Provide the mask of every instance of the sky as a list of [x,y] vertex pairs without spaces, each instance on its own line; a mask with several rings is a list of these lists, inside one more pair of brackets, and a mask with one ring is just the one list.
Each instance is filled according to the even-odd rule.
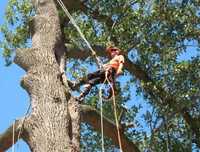
[[[29,104],[29,99],[27,93],[20,86],[20,80],[25,73],[21,68],[14,64],[10,65],[12,66],[6,67],[5,64],[4,60],[2,57],[2,50],[0,50],[0,134],[4,132],[14,121],[14,120],[24,116],[28,108]],[[16,152],[30,152],[30,151],[27,145],[22,141],[21,141],[14,145],[15,151]],[[7,4],[8,0],[1,0],[0,5],[0,24],[4,23],[3,22],[5,8]],[[6,152],[10,152],[14,150],[11,148]],[[0,39],[2,39],[2,35],[0,32]]]
[[[29,99],[28,95],[25,90],[22,89],[20,85],[20,80],[25,73],[21,68],[14,64],[8,67],[5,66],[5,64],[4,60],[2,56],[2,50],[0,50],[0,102],[0,134],[4,132],[14,121],[16,119],[23,117],[27,111],[29,106]],[[30,151],[27,145],[22,141],[16,143],[14,147],[10,148],[7,152],[12,152],[13,150],[16,152],[30,152]],[[181,55],[178,59],[179,61],[184,60],[192,58],[190,57],[196,55],[196,51],[194,51],[194,48],[190,48],[187,52]],[[0,5],[0,24],[4,23],[3,22],[5,8],[8,0],[1,0]],[[0,32],[0,40],[2,39],[2,35]],[[137,97],[137,101],[139,100],[143,101]]]

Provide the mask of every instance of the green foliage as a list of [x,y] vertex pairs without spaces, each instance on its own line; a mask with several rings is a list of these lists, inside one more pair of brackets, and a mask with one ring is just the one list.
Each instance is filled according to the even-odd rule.
[[[94,131],[92,127],[86,124],[82,124],[81,127],[81,150],[84,152],[92,152],[96,151],[94,152],[100,151],[102,150],[101,135],[99,133],[95,132]],[[104,141],[105,141],[104,145],[105,149],[106,152],[113,152],[115,148],[115,146],[113,145],[111,140],[107,138],[105,138]],[[88,146],[89,145],[91,146]]]
[[30,39],[29,30],[29,23],[30,19],[33,14],[33,9],[29,0],[9,0],[8,5],[6,9],[5,18],[5,22],[2,26],[1,24],[0,30],[4,37],[4,38],[0,43],[0,47],[3,51],[3,56],[5,57],[6,65],[8,65],[12,63],[12,55],[16,49],[17,48],[24,47],[31,44],[28,44],[28,40]]
[[[174,103],[174,107],[169,107],[169,105],[162,105],[159,98],[156,94],[151,94],[144,88],[152,89],[152,83],[140,82],[136,81],[133,75],[133,81],[136,85],[137,89],[139,95],[143,95],[145,99],[149,104],[149,110],[145,110],[145,106],[135,106],[137,112],[132,111],[130,107],[124,118],[123,122],[133,122],[137,124],[136,128],[127,130],[127,136],[138,143],[141,149],[145,150],[150,149],[154,151],[184,151],[192,151],[192,145],[191,130],[185,123],[180,115],[171,118],[176,107],[187,107],[190,111],[193,117],[199,117],[199,105],[198,94],[200,86],[199,81],[199,56],[188,61],[178,61],[178,57],[183,53],[185,53],[192,42],[198,43],[192,50],[199,46],[199,37],[200,31],[199,27],[200,19],[198,13],[200,9],[199,4],[194,1],[151,1],[144,0],[140,1],[119,1],[115,0],[109,1],[103,0],[101,1],[87,1],[88,11],[73,14],[88,40],[92,43],[98,43],[105,44],[111,38],[121,48],[126,52],[136,52],[137,56],[133,56],[136,63],[145,70],[154,81],[157,86],[164,88],[167,93],[176,97],[177,103]],[[76,45],[84,45],[75,29],[67,27],[66,32]],[[97,92],[89,96],[89,103],[98,108],[98,102],[94,96]],[[164,122],[163,117],[170,122],[159,130],[159,132],[154,133],[154,129],[158,127],[160,123]],[[106,103],[104,109],[108,118],[113,118],[110,114],[110,110],[112,106]],[[94,17],[93,14],[97,9],[102,18],[100,19]],[[118,100],[125,104],[129,101],[126,97]],[[108,19],[104,19],[103,15],[112,19],[113,24],[107,23]],[[130,85],[130,81],[126,81],[130,89],[125,90],[128,92],[133,89]],[[154,86],[153,89],[157,92],[160,90]],[[140,116],[141,111],[145,112]],[[122,88],[125,84],[120,85]]]
[[[132,74],[127,71],[124,72],[124,76],[127,80],[118,84],[118,88],[119,92],[117,97],[118,107],[117,106],[118,115],[123,108],[121,104],[128,105],[128,108],[122,118],[122,123],[131,122],[135,123],[134,128],[127,128],[125,133],[129,139],[134,141],[140,147],[141,151],[149,150],[157,152],[171,151],[176,152],[180,151],[189,152],[195,149],[196,139],[200,138],[196,136],[191,127],[187,124],[178,110],[185,107],[194,120],[198,120],[199,125],[200,111],[199,97],[200,87],[200,59],[198,55],[188,60],[184,59],[180,60],[179,57],[186,52],[198,52],[200,40],[200,5],[198,1],[192,0],[167,0],[100,0],[88,0],[83,2],[87,8],[83,10],[77,11],[72,14],[82,31],[91,44],[101,44],[105,45],[109,40],[113,41],[117,46],[121,48],[131,61],[138,65],[149,75],[153,82],[140,81]],[[10,0],[6,13],[6,19],[5,24],[1,26],[1,31],[4,35],[5,40],[1,42],[1,49],[3,47],[6,63],[10,63],[12,55],[16,48],[26,46],[29,39],[28,26],[31,17],[34,13],[31,5],[28,0]],[[82,129],[82,151],[101,151],[100,135],[92,130],[91,126],[83,124]],[[68,72],[73,79],[80,77],[91,71],[87,70],[95,67],[90,57],[84,61],[69,59]],[[63,29],[66,39],[71,43],[77,46],[85,46],[85,44],[72,24],[70,22],[63,25]],[[98,93],[99,85],[90,92],[86,103],[100,110]],[[103,103],[104,115],[114,121],[112,105],[110,101]],[[172,96],[175,98],[175,103],[169,106],[162,100]],[[106,139],[106,147],[107,151],[115,151],[110,140]],[[66,17],[60,9],[59,12],[61,21],[65,21]],[[163,99],[158,95],[161,87],[166,93],[161,92]]]

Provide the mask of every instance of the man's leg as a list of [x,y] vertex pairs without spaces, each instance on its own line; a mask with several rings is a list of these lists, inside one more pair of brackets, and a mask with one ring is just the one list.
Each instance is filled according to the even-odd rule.
[[85,85],[84,86],[84,91],[82,92],[81,93],[78,98],[81,102],[84,98],[90,91],[92,87],[92,85],[91,84],[87,84]]
[[100,77],[98,77],[98,78],[90,80],[87,84],[84,85],[84,88],[83,93],[82,91],[79,97],[77,98],[82,101],[85,97],[90,91],[92,87],[98,84],[103,82],[103,80],[105,80]]
[[98,71],[89,75],[88,79],[89,77],[89,79],[87,83],[88,84],[85,84],[83,92],[82,92],[78,98],[79,100],[83,100],[86,95],[88,94],[92,87],[98,84],[103,82],[105,79],[105,71],[103,70],[99,71]]
[[93,79],[94,79],[100,76],[100,74],[101,76],[103,71],[102,70],[98,70],[98,71],[91,73],[90,73],[86,76],[78,79],[78,81],[74,82],[68,81],[68,83],[69,87],[73,90],[77,90],[80,86],[87,83]]

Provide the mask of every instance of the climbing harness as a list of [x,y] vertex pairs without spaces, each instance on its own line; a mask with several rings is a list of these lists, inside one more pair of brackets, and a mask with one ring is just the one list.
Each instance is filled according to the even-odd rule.
[[[108,83],[109,92],[108,96],[102,96],[104,100],[109,101],[113,95],[112,88],[109,86],[112,85],[114,87],[110,82],[110,84]],[[113,69],[107,69],[105,75],[109,76],[107,75],[113,75],[111,76],[112,78],[113,79],[107,78],[106,80],[106,76],[105,78],[105,83],[107,80],[108,79],[111,83],[111,80],[113,84],[115,80],[114,81],[114,77],[112,71],[109,71]],[[104,82],[103,84],[105,84]]]
[[[84,35],[81,31],[80,29],[71,15],[63,3],[62,0],[57,0],[57,1],[67,16],[70,20],[71,22],[77,30],[81,37],[85,42],[87,46],[92,53],[92,56],[95,58],[96,62],[96,63],[101,70],[103,68],[103,64],[99,58],[97,57],[96,53],[93,49],[90,44],[87,40]],[[114,109],[115,120],[117,129],[118,139],[120,150],[122,152],[122,147],[120,134],[118,121],[117,116],[116,106],[115,95],[114,89],[112,85],[107,76],[108,75],[108,71],[106,71],[106,77],[103,83],[104,85],[107,80],[112,90],[112,94]],[[102,150],[103,152],[105,151],[104,146],[104,142],[103,125],[103,115],[102,98],[102,88],[100,88],[99,94],[100,98],[101,110],[101,127],[102,143]]]

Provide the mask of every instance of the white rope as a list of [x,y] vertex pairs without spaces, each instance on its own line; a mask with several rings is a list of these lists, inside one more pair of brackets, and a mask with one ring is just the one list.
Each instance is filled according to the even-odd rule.
[[30,109],[31,105],[30,103],[29,106],[25,114],[25,116],[22,121],[18,135],[17,140],[18,141],[20,137],[22,130],[22,128],[24,124],[26,118]]
[[101,133],[102,147],[102,152],[105,152],[104,143],[104,134],[103,121],[103,108],[102,95],[102,87],[106,82],[108,80],[105,79],[101,86],[99,90],[100,106],[101,116]]
[[[81,31],[80,29],[71,15],[63,3],[62,0],[57,0],[57,1],[70,20],[74,26],[77,30],[81,37],[85,42],[88,47],[91,51],[93,56],[95,57],[97,65],[98,65],[100,69],[101,67],[102,69],[103,65],[101,61],[96,55],[96,53],[93,49],[90,44],[87,40],[84,35]],[[114,111],[115,115],[115,119],[117,128],[118,138],[120,150],[122,152],[121,137],[120,138],[119,126],[117,118],[116,105],[115,97],[113,97]],[[100,89],[100,96],[101,112],[101,126],[102,142],[102,151],[104,152],[104,142],[103,125],[103,115],[102,98],[102,92]],[[106,72],[106,77],[105,82],[107,79],[110,86],[111,86],[113,95],[116,96],[114,95],[114,91],[113,87],[110,82],[107,78],[107,74]]]
[[[120,150],[120,152],[123,152],[122,147],[121,138],[119,128],[119,124],[117,116],[116,105],[115,95],[114,94],[113,96],[113,102],[114,108],[115,120],[117,128],[118,139]],[[114,91],[113,86],[112,89],[113,95],[114,93]]]
[[101,118],[101,134],[102,148],[102,152],[105,152],[104,143],[104,135],[103,122],[103,108],[102,95],[102,87],[100,87],[99,94],[100,100],[100,104]]
[[13,133],[12,146],[12,152],[15,152],[15,122],[14,120],[13,129]]
[[98,60],[100,59],[96,56],[96,53],[93,49],[90,44],[87,40],[84,35],[81,31],[77,24],[76,23],[76,22],[67,9],[63,3],[62,0],[57,0],[57,1],[61,7],[68,17],[74,26],[77,30],[81,37],[85,42],[87,46],[91,51],[93,56],[95,57],[97,65],[100,67],[98,68],[102,68],[102,64],[103,65],[101,61],[102,60]]
[[[114,113],[115,120],[117,131],[118,140],[119,144],[120,152],[123,152],[121,138],[119,128],[119,124],[117,116],[116,105],[115,92],[113,87],[111,83],[108,78],[108,71],[106,71],[105,75],[106,77],[102,85],[104,85],[106,81],[107,81],[112,90],[113,105]],[[102,152],[104,152],[105,151],[104,146],[104,141],[103,126],[103,114],[102,99],[102,87],[100,87],[99,94],[100,98],[101,114],[101,132],[102,148]]]
[[121,138],[119,128],[119,122],[117,116],[116,105],[115,92],[113,86],[109,80],[107,76],[108,76],[108,71],[106,71],[106,79],[108,82],[108,83],[112,90],[113,105],[114,111],[115,121],[117,129],[118,140],[119,144],[120,152],[123,152]]

